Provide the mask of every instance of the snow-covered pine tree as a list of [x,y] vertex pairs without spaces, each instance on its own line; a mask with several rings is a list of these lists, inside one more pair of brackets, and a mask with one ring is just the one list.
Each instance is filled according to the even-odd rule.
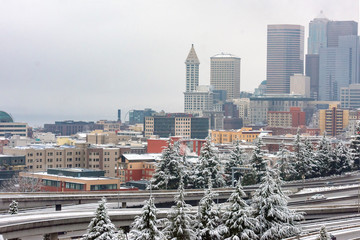
[[184,187],[185,189],[189,189],[193,188],[196,177],[196,176],[194,173],[194,164],[189,161],[187,156],[185,152],[181,157],[180,161],[180,165],[181,175],[183,179]]
[[350,155],[353,162],[353,168],[357,170],[360,169],[360,121],[357,121],[355,129],[354,137],[351,141],[349,148]]
[[120,228],[117,233],[117,240],[128,240],[127,236],[126,235],[123,230],[123,229]]
[[307,165],[305,168],[306,170],[305,177],[308,178],[312,178],[317,176],[318,174],[318,167],[316,163],[315,156],[314,148],[312,142],[307,138],[305,138],[304,143],[304,159]]
[[258,183],[264,175],[266,170],[267,165],[267,161],[264,158],[264,153],[262,149],[263,145],[261,138],[258,138],[256,145],[251,158],[250,161],[250,163],[252,167],[255,172],[256,178],[256,182]]
[[162,157],[160,161],[156,165],[155,172],[151,180],[153,189],[177,189],[178,187],[180,169],[180,156],[178,156],[177,151],[174,146],[169,139],[168,145],[162,152]]
[[[232,151],[231,151],[230,155],[225,164],[225,168],[224,171],[226,184],[227,186],[231,186],[232,184],[232,168],[234,167],[238,167],[244,164],[244,152],[241,147],[240,143],[238,140],[234,142]],[[239,172],[235,172],[234,175],[234,179],[239,179],[240,175],[240,173]]]
[[326,136],[326,132],[324,132],[324,134],[320,142],[319,143],[315,157],[316,163],[319,170],[320,176],[327,176],[329,172],[328,170],[331,156],[331,149],[329,141],[327,137]]
[[211,183],[211,179],[209,182],[209,186],[205,193],[204,197],[200,200],[196,217],[197,221],[195,225],[197,237],[197,239],[202,240],[218,240],[222,239],[222,234],[223,232],[221,224],[220,212],[215,204],[213,200],[216,195],[212,190]]
[[216,188],[225,186],[225,182],[219,158],[213,146],[209,137],[207,137],[205,142],[201,150],[199,158],[199,162],[196,167],[194,173],[196,177],[195,179],[194,186],[196,188],[206,188],[206,187],[210,179],[212,182],[214,187]]
[[95,212],[95,216],[91,221],[88,227],[87,233],[83,235],[82,240],[116,240],[117,238],[116,229],[114,225],[112,223],[108,215],[108,213],[106,205],[106,198],[103,197],[98,206]]
[[317,240],[331,240],[330,234],[327,231],[325,226],[323,226],[320,228],[319,235],[316,239]]
[[157,229],[160,224],[160,220],[157,219],[156,214],[156,209],[153,198],[151,196],[150,198],[147,202],[146,200],[145,203],[142,209],[142,212],[140,216],[135,217],[135,219],[132,225],[132,228],[129,234],[129,239],[134,240],[163,240],[165,237],[161,230]]
[[300,233],[300,228],[297,222],[298,221],[303,219],[303,215],[294,211],[289,209],[287,205],[288,197],[281,191],[281,181],[276,172],[268,169],[265,174],[259,187],[256,191],[252,199],[252,207],[254,211],[254,216],[257,220],[259,224],[260,230],[258,235],[261,240],[277,240],[296,235]]
[[12,215],[15,214],[19,213],[18,212],[18,204],[15,200],[11,200],[13,201],[9,204],[9,208],[8,213]]
[[182,177],[181,177],[178,190],[178,194],[175,198],[175,206],[172,207],[170,212],[168,215],[168,221],[164,230],[167,239],[172,240],[190,240],[195,239],[196,235],[193,229],[194,223],[193,215],[190,214],[190,209],[191,205],[185,203],[185,197],[184,186]]
[[254,240],[258,238],[255,232],[259,229],[258,223],[256,219],[251,216],[252,214],[251,210],[243,198],[243,197],[247,196],[246,195],[242,188],[240,181],[239,180],[234,191],[231,195],[228,201],[229,205],[226,210],[223,220],[225,227],[225,240]]
[[339,142],[336,147],[336,149],[335,153],[337,159],[336,166],[336,171],[335,173],[339,175],[351,171],[352,164],[351,161],[351,156],[349,155],[348,148],[346,148],[342,142]]
[[291,155],[287,148],[284,146],[284,142],[282,142],[279,147],[279,151],[277,153],[278,160],[276,164],[275,163],[275,168],[277,168],[279,172],[280,176],[283,180],[291,180],[292,176],[295,174],[294,171],[291,159]]
[[297,134],[295,138],[294,145],[294,168],[297,173],[296,179],[300,179],[305,178],[310,169],[310,164],[306,156],[305,146],[300,137],[300,131],[298,128]]

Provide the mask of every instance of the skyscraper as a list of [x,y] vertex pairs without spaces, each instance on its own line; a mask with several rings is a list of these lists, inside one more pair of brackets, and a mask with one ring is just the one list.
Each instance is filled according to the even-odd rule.
[[279,94],[284,93],[290,93],[290,76],[296,73],[303,74],[304,60],[304,27],[299,25],[293,25],[283,24],[281,25],[268,25],[267,36],[267,93]]
[[339,37],[342,36],[353,35],[357,35],[358,33],[358,23],[354,21],[329,21],[327,25],[327,47],[337,47],[339,42]]
[[185,62],[186,66],[186,92],[192,92],[196,90],[199,84],[199,68],[200,62],[195,51],[193,43],[192,46]]
[[340,88],[347,87],[351,84],[360,83],[360,42],[358,36],[350,35],[346,36],[339,36],[338,45],[337,47],[320,48],[319,75],[319,100],[329,100],[338,101],[340,98]]
[[311,21],[309,24],[309,28],[308,47],[308,54],[319,54],[319,49],[322,47],[327,47],[327,25],[329,21],[323,14],[322,11],[319,16]]
[[227,94],[227,99],[230,100],[235,99],[240,97],[240,63],[241,59],[231,54],[222,53],[211,57],[211,66],[210,83],[214,88],[214,90],[226,90]]
[[212,90],[210,86],[199,86],[199,68],[200,62],[198,58],[193,45],[192,46],[185,62],[186,66],[186,90],[184,93],[184,112],[186,113],[200,115],[204,111],[209,111],[213,110],[213,95]]
[[318,99],[319,85],[319,54],[307,54],[306,57],[306,76],[310,77],[310,97],[311,97],[317,100]]

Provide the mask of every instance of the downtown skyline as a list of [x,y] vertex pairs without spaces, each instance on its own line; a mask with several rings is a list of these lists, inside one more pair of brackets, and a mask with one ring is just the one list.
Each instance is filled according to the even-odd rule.
[[308,23],[323,11],[325,16],[331,20],[350,20],[359,21],[359,1],[346,1],[339,6],[337,1],[320,0],[315,3],[309,0],[298,2],[262,1],[258,0],[247,3],[211,1],[200,1],[195,3],[188,1],[178,2],[173,4],[163,1],[157,1],[150,3],[140,1],[136,4],[128,2],[87,2],[29,1],[3,1],[0,20],[4,38],[0,47],[0,77],[2,85],[0,92],[0,109],[12,114],[16,121],[24,121],[34,125],[69,119],[82,120],[116,119],[116,109],[122,109],[123,120],[128,110],[150,108],[158,111],[175,112],[183,112],[183,93],[185,89],[185,70],[184,63],[190,47],[194,45],[201,64],[199,72],[200,85],[210,85],[210,57],[222,52],[231,53],[241,58],[241,91],[253,91],[266,77],[266,30],[268,24],[298,24],[305,27],[305,49],[307,49]]

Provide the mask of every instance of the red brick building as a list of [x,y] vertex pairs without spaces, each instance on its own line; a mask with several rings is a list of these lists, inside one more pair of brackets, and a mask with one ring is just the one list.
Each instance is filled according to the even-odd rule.
[[[179,137],[170,137],[170,140],[173,145],[174,143],[175,142],[180,141],[181,154],[185,153],[188,154],[194,153],[199,156],[200,154],[201,148],[206,141],[205,139],[200,139],[202,140],[196,139],[182,139]],[[157,153],[161,153],[164,148],[167,147],[169,139],[167,138],[161,138],[159,139],[148,139],[147,142],[148,143],[147,148],[147,152],[148,154]]]
[[269,127],[297,127],[306,125],[306,113],[301,111],[301,108],[297,107],[291,107],[289,112],[277,111],[269,111],[267,115],[267,122]]

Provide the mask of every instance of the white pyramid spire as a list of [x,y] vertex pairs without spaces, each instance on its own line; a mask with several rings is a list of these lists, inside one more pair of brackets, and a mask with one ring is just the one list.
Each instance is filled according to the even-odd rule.
[[188,55],[185,63],[189,63],[200,64],[200,62],[195,51],[193,43],[192,46]]

